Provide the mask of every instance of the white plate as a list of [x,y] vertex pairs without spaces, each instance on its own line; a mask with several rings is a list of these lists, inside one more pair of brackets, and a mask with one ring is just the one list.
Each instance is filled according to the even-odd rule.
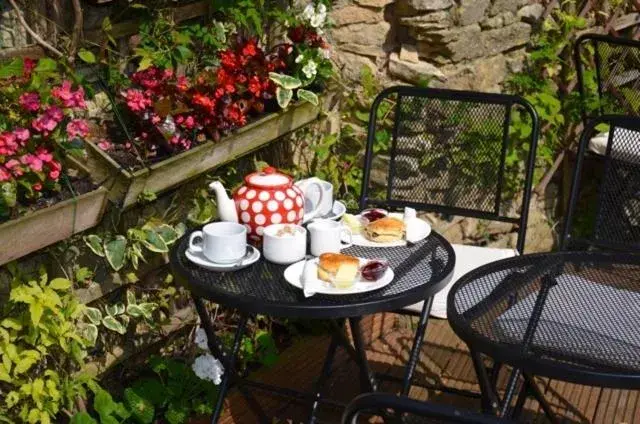
[[212,271],[223,272],[234,271],[248,267],[259,260],[260,256],[259,250],[253,246],[248,244],[247,247],[251,249],[251,252],[243,258],[241,262],[236,261],[235,263],[223,264],[212,262],[201,253],[192,253],[187,249],[185,253],[188,260],[199,266]]
[[338,200],[335,200],[333,206],[332,211],[327,214],[326,215],[314,218],[310,221],[317,219],[322,219],[337,220],[341,218],[345,214],[347,210],[346,205],[342,202]]
[[[352,240],[354,245],[366,247],[393,247],[406,246],[406,240],[400,240],[382,243],[383,242],[375,242],[368,239],[363,235],[354,233]],[[428,237],[431,232],[431,227],[429,223],[421,219],[418,219],[421,226],[419,234],[413,236],[412,242],[418,242]],[[403,214],[397,213],[391,213],[387,216],[403,220]],[[355,217],[360,218],[360,214]]]
[[[364,280],[358,281],[350,288],[336,288],[330,283],[317,279],[317,282],[313,283],[313,291],[318,294],[335,295],[345,295],[363,293],[380,289],[391,283],[394,277],[394,271],[389,267],[383,276],[379,279],[373,282]],[[304,268],[305,260],[303,260],[287,267],[284,273],[284,277],[287,282],[298,289],[303,290],[301,279],[302,273]],[[367,264],[368,259],[360,258],[361,265]],[[316,264],[320,259],[315,259]]]

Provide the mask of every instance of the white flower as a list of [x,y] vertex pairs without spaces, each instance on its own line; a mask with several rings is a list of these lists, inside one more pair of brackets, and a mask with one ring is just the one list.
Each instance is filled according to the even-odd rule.
[[315,16],[315,11],[313,3],[309,3],[305,8],[302,13],[302,15],[305,19],[310,20]]
[[308,79],[314,78],[317,72],[317,65],[313,60],[309,60],[302,69],[302,71]]
[[327,11],[325,4],[321,3],[317,6],[317,10],[319,14],[321,14],[326,15]]
[[330,59],[331,57],[331,52],[330,48],[326,48],[328,49],[319,49],[322,56],[326,59]]
[[160,125],[160,129],[163,133],[171,135],[175,134],[176,130],[176,126],[174,121],[171,115],[167,115],[164,122]]
[[224,368],[220,361],[213,357],[211,354],[207,353],[196,358],[192,366],[194,373],[201,379],[211,381],[218,386],[221,382],[221,377],[224,373]]
[[201,349],[209,351],[208,343],[208,339],[206,333],[203,328],[199,327],[196,329],[195,336],[195,340],[194,340],[197,346]]
[[295,63],[300,63],[304,59],[304,55],[298,55],[295,60]]
[[326,14],[315,14],[310,20],[310,25],[315,28],[319,28],[323,26],[326,18]]

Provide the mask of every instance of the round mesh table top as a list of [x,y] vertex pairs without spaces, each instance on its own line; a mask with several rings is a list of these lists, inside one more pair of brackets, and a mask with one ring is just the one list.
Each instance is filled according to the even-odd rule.
[[448,298],[448,318],[454,330],[471,348],[530,373],[582,384],[624,388],[640,388],[640,255],[596,252],[558,252],[546,254],[526,255],[488,264],[467,274],[454,284]]
[[175,274],[195,295],[228,307],[232,307],[246,313],[286,317],[309,318],[335,318],[354,317],[401,308],[427,299],[442,289],[446,284],[455,264],[455,255],[450,244],[439,234],[433,232],[426,239],[412,246],[387,248],[376,248],[353,246],[341,252],[349,255],[367,258],[387,258],[396,276],[389,285],[379,290],[355,295],[335,296],[317,294],[306,299],[301,290],[290,285],[283,276],[286,266],[271,263],[262,258],[250,267],[238,271],[225,273],[209,271],[192,264],[184,254],[188,244],[188,234],[177,242],[171,253],[171,266]]

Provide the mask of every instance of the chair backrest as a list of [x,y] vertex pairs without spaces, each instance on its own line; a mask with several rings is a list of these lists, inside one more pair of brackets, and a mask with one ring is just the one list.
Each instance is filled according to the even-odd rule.
[[383,418],[400,414],[404,415],[407,419],[406,421],[393,420],[393,418],[386,422],[400,422],[446,424],[452,423],[495,424],[504,424],[510,421],[465,410],[451,406],[419,401],[407,397],[381,393],[371,393],[358,396],[348,404],[343,415],[342,424],[356,424],[360,414],[372,414]]
[[523,253],[538,135],[538,120],[534,108],[521,97],[510,95],[400,86],[386,89],[374,100],[370,114],[360,208],[377,207],[400,208],[408,206],[420,210],[517,224],[519,228],[517,249]]
[[[589,121],[582,133],[577,155],[569,204],[561,244],[562,249],[582,247],[591,247],[618,250],[640,250],[640,118],[625,116],[604,116]],[[608,128],[608,143],[603,160],[585,162],[585,154],[588,158],[588,147],[592,137],[604,127]],[[586,162],[591,165],[588,174],[584,172]]]
[[597,34],[585,34],[578,38],[574,46],[574,59],[578,75],[578,87],[581,98],[582,113],[583,121],[600,116],[614,114],[640,116],[640,41]]

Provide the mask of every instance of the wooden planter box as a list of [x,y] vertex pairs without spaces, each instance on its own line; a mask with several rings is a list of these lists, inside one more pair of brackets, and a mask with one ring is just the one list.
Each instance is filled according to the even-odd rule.
[[105,209],[108,191],[101,187],[96,190],[79,196],[74,199],[66,200],[49,207],[28,214],[22,217],[8,221],[0,225],[0,265],[4,264],[57,242],[96,225],[100,222]]
[[84,163],[70,158],[75,164],[88,172],[94,180],[109,190],[109,199],[123,208],[129,208],[137,203],[139,195],[146,191],[158,194],[210,170],[233,160],[265,145],[313,121],[319,116],[321,108],[308,103],[293,105],[289,109],[268,115],[235,131],[217,143],[208,141],[196,147],[143,169],[133,172],[126,171],[106,153],[92,143],[87,143],[88,160]]

